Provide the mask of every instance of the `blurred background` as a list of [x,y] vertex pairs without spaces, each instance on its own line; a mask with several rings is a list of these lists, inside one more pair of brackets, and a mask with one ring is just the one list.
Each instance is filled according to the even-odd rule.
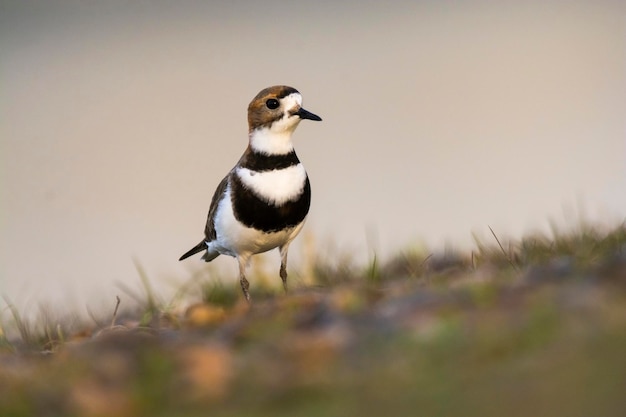
[[[370,1],[260,2],[239,0],[225,2],[175,1],[0,0],[0,237],[0,294],[26,312],[41,304],[85,306],[112,305],[121,281],[134,288],[141,285],[134,261],[140,264],[159,291],[172,292],[202,266],[199,256],[179,264],[178,257],[201,239],[213,189],[238,159],[247,144],[246,106],[259,90],[273,84],[294,85],[304,95],[304,107],[324,118],[322,123],[302,122],[295,135],[296,148],[310,175],[314,194],[311,213],[303,234],[292,247],[290,267],[297,269],[307,239],[330,256],[346,254],[365,261],[375,253],[383,258],[413,246],[472,248],[472,234],[488,240],[490,226],[501,236],[518,237],[535,230],[549,230],[550,221],[569,228],[583,219],[601,223],[622,222],[626,214],[626,3],[621,1]],[[234,275],[237,267],[231,258],[213,261]],[[269,256],[278,281],[278,255]]]

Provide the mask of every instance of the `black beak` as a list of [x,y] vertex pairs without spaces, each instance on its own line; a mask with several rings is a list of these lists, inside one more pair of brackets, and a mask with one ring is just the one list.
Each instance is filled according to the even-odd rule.
[[318,116],[302,108],[300,108],[295,114],[299,116],[302,119],[307,119],[317,121],[321,121],[322,119]]

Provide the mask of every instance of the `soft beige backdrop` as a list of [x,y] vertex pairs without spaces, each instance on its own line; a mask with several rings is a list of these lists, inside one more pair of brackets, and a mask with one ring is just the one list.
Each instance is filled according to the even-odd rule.
[[[0,1],[1,264],[0,292],[29,312],[42,301],[55,305],[111,303],[119,280],[137,288],[140,282],[131,259],[136,258],[165,294],[199,267],[199,257],[180,264],[176,258],[200,239],[213,189],[236,161],[246,145],[246,105],[261,88],[277,83],[293,85],[303,93],[305,107],[323,117],[323,123],[303,122],[296,133],[297,150],[311,177],[314,201],[305,233],[314,234],[320,247],[330,243],[362,260],[375,251],[384,256],[413,244],[468,246],[473,232],[488,238],[487,224],[503,235],[518,236],[529,230],[545,228],[551,218],[568,225],[580,217],[620,222],[626,215],[626,2],[616,1],[460,1],[366,2],[194,1],[16,1]],[[234,261],[226,258],[217,263],[234,273]],[[298,249],[294,249],[292,267],[298,267]]]

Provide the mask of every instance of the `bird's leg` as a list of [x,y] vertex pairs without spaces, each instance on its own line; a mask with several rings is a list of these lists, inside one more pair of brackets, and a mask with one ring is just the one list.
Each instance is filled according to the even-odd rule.
[[284,289],[286,293],[288,291],[287,282],[287,273],[286,269],[288,250],[288,245],[284,245],[279,248],[280,253],[281,257],[281,262],[279,274],[282,280]]
[[247,264],[247,260],[240,257],[238,259],[239,266],[240,284],[244,295],[246,299],[246,301],[250,302],[250,297],[248,289],[249,289],[249,283],[245,276],[245,271]]
[[241,275],[240,278],[240,282],[243,293],[247,301],[250,302],[249,286],[249,282],[248,281],[244,275]]

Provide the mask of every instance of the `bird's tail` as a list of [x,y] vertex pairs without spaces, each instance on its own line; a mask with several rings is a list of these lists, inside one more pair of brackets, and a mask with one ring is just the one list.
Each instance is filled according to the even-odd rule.
[[204,250],[207,250],[207,245],[205,241],[203,240],[194,247],[188,251],[179,258],[179,262],[191,256]]

